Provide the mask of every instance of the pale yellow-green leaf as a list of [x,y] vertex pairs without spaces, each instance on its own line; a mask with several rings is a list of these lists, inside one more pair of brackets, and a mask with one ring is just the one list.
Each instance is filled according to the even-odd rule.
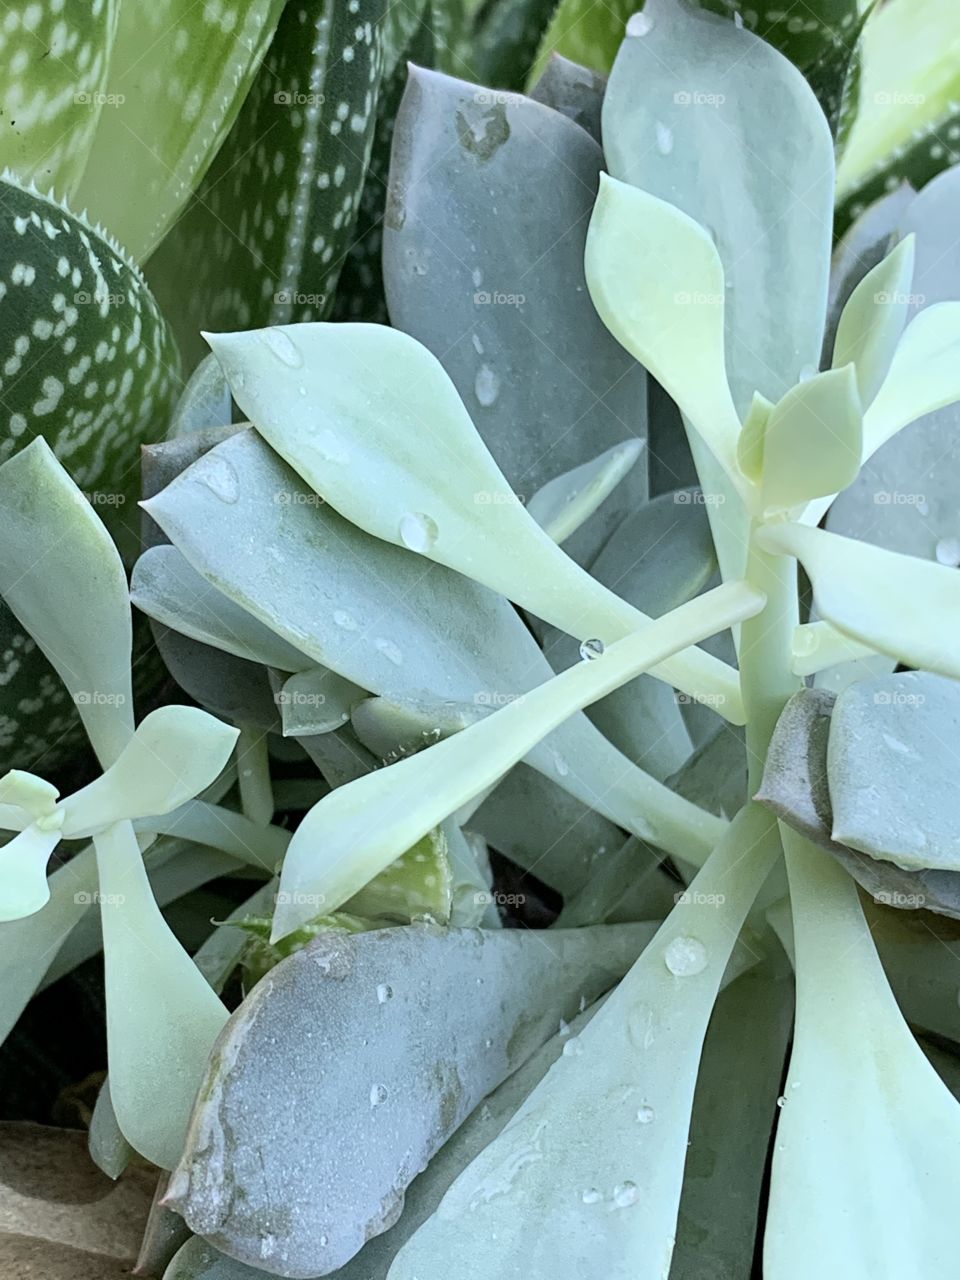
[[832,363],[835,369],[851,363],[855,364],[861,404],[866,407],[873,401],[886,376],[907,320],[915,255],[915,236],[909,235],[860,281],[843,308],[836,333]]

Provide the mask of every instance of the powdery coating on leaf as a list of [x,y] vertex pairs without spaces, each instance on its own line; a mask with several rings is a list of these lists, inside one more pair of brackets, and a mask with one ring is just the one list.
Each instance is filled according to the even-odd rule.
[[[604,328],[587,295],[583,266],[584,241],[603,156],[596,142],[566,116],[521,95],[498,92],[414,67],[396,121],[384,239],[384,281],[393,324],[423,342],[441,361],[512,489],[527,499],[546,482],[630,437],[645,436],[645,374]],[[614,527],[646,494],[645,465],[641,461],[567,548],[576,559],[587,564]],[[528,198],[536,188],[552,192],[548,203]]]
[[554,1032],[560,1017],[572,1018],[583,995],[590,1002],[622,973],[650,936],[643,925],[553,933],[545,940],[510,931],[449,931],[421,926],[326,938],[279,964],[232,1018],[219,1042],[193,1118],[183,1161],[172,1179],[168,1200],[196,1231],[233,1256],[281,1275],[302,1278],[328,1272],[348,1261],[369,1237],[387,1229],[401,1211],[405,1187],[481,1099]]
[[[384,0],[327,0],[311,10],[293,0],[285,9],[260,72],[190,211],[173,230],[151,273],[162,297],[177,297],[186,307],[183,337],[198,355],[200,328],[236,328],[321,318],[329,308],[359,205],[374,129],[383,58],[382,35]],[[185,300],[182,282],[186,277],[192,283]]]
[[6,8],[0,24],[0,167],[7,167],[24,180],[36,182],[41,188],[69,196],[79,182],[103,106],[110,58],[121,0],[35,0]]

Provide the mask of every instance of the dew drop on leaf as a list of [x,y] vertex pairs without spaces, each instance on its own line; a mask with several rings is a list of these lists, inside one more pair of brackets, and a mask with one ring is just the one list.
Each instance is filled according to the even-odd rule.
[[371,1087],[370,1094],[370,1103],[371,1107],[376,1107],[383,1104],[387,1099],[388,1095],[388,1091],[383,1084],[375,1084]]
[[377,997],[378,1001],[381,1005],[386,1003],[393,997],[393,989],[387,984],[380,984],[377,988]]
[[411,550],[422,554],[428,552],[435,543],[438,536],[438,527],[435,521],[429,516],[423,513],[407,512],[401,518],[399,524],[399,536],[404,546]]
[[274,356],[288,367],[295,368],[301,367],[303,363],[303,355],[289,336],[281,330],[275,328],[271,328],[264,331],[263,340]]
[[650,1106],[645,1104],[638,1109],[636,1115],[637,1122],[644,1125],[652,1123],[655,1118],[655,1110]]
[[668,126],[663,123],[658,121],[656,125],[656,142],[658,151],[665,156],[672,153],[674,145],[674,137],[673,132]]
[[589,661],[602,656],[605,647],[603,641],[599,639],[594,638],[585,640],[579,645],[579,650],[581,659]]
[[484,407],[489,407],[494,404],[498,396],[500,388],[500,378],[491,367],[485,364],[477,372],[475,380],[474,389],[477,400]]
[[583,1203],[589,1205],[599,1203],[603,1197],[599,1190],[595,1188],[587,1188],[582,1192],[581,1199]]
[[653,19],[645,13],[640,12],[632,15],[628,20],[626,26],[626,35],[629,37],[644,37],[653,29]]
[[693,976],[700,973],[706,968],[708,961],[707,951],[702,942],[695,938],[684,936],[673,939],[668,945],[664,954],[664,961],[670,972],[679,977]]
[[614,1189],[613,1198],[615,1205],[620,1208],[625,1208],[635,1204],[639,1196],[639,1190],[635,1183],[628,1180],[621,1183]]
[[942,565],[954,568],[960,566],[960,539],[954,538],[946,538],[938,541],[935,550],[936,560]]

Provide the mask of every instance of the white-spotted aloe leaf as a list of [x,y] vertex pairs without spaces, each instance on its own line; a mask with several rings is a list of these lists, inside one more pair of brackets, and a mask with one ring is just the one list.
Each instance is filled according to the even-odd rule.
[[955,1157],[960,1141],[960,1110],[915,1041],[894,1000],[851,880],[827,855],[785,827],[783,837],[788,861],[796,947],[797,1003],[795,1038],[776,1138],[764,1249],[764,1274],[771,1280],[807,1280],[815,1271],[865,1280],[879,1276],[936,1275],[950,1271],[960,1238],[952,1207],[960,1194]]
[[[586,639],[616,640],[650,620],[594,580],[559,549],[522,507],[476,430],[452,382],[432,353],[406,334],[382,326],[311,324],[209,337],[237,399],[258,430],[316,492],[353,523],[381,539],[435,560],[500,592],[543,619]],[[674,656],[653,673],[692,694],[716,694],[718,711],[735,722],[741,717],[739,682],[733,669],[699,650]],[[318,432],[307,408],[312,398],[325,404],[324,426]]]
[[901,662],[960,679],[960,658],[952,638],[960,617],[960,577],[946,565],[927,562],[804,525],[785,523],[766,525],[755,535],[766,550],[796,557],[802,563],[813,584],[816,605],[820,615],[854,639]]
[[250,326],[320,318],[329,310],[342,262],[349,248],[372,141],[384,55],[385,0],[359,0],[355,8],[328,0],[311,8],[286,4],[270,47],[235,122],[193,200],[151,264],[151,278],[171,315],[178,313],[178,335],[192,360],[203,353],[197,334],[202,327]]
[[495,782],[565,718],[644,671],[664,655],[725,628],[762,608],[764,597],[744,584],[730,584],[686,605],[613,646],[600,658],[563,673],[482,721],[414,756],[333,792],[307,815],[290,844],[280,881],[289,901],[278,904],[274,936],[281,937],[305,919],[302,900],[320,891],[329,907],[335,908],[425,832]]
[[[406,1186],[481,1100],[576,1012],[582,995],[588,1004],[617,980],[649,941],[653,926],[641,924],[544,933],[542,938],[517,930],[443,930],[427,925],[321,937],[270,971],[231,1020],[201,1087],[183,1158],[170,1183],[166,1203],[182,1214],[192,1229],[239,1260],[304,1276],[333,1271],[356,1254],[367,1238],[388,1229],[400,1214]],[[304,1128],[326,1134],[324,1143],[303,1143]],[[313,1046],[306,1060],[301,1054],[304,1042]]]
[[132,630],[126,579],[121,559],[103,524],[43,438],[38,438],[0,467],[0,594],[26,632],[31,635],[63,681],[103,765],[112,764],[129,740],[134,728],[130,669]]
[[[315,661],[374,694],[421,699],[424,693],[481,708],[503,706],[554,673],[521,619],[503,598],[441,565],[424,574],[420,558],[357,529],[311,493],[255,432],[237,434],[200,459],[145,506],[207,580]],[[716,835],[702,830],[702,813],[682,803],[636,768],[580,716],[558,729],[545,746],[547,776],[645,839],[670,840],[675,820],[684,834],[681,852],[702,859]],[[163,640],[168,662],[179,663],[175,677],[207,706],[223,715],[236,678],[211,691],[210,656],[223,668],[226,657],[201,648],[202,661],[184,655],[183,642],[172,633]],[[296,577],[262,573],[261,546],[281,547],[289,563],[297,565]],[[384,589],[390,583],[399,607],[384,627]]]
[[218,5],[195,4],[190,0],[168,0],[162,4],[146,4],[122,0],[110,57],[108,87],[112,100],[102,110],[76,196],[77,204],[110,229],[138,262],[148,258],[206,171],[232,123],[271,40],[285,0],[226,0]]
[[[781,53],[750,30],[700,10],[682,0],[648,0],[631,36],[620,47],[604,101],[602,130],[610,174],[680,208],[712,233],[727,288],[725,318],[727,370],[735,404],[742,417],[757,390],[775,403],[809,366],[818,366],[825,317],[833,218],[833,143],[825,117],[804,77]],[[785,294],[794,301],[786,315],[777,301]],[[734,157],[728,144],[732,133],[740,140]],[[817,44],[812,32],[798,37]]]
[[877,6],[866,25],[863,36],[861,106],[838,170],[839,219],[842,225],[903,180],[919,189],[940,171],[960,159],[956,128],[960,123],[960,80],[956,71],[960,42],[952,0],[894,0]]
[[[413,67],[396,123],[384,233],[384,279],[392,323],[420,341],[439,358],[512,490],[527,498],[549,478],[586,462],[591,456],[624,440],[645,435],[644,373],[606,330],[586,293],[583,261],[585,236],[604,158],[598,144],[566,116],[529,99]],[[636,467],[588,528],[571,540],[571,555],[586,564],[620,520],[646,495],[644,467]],[[549,203],[529,199],[529,192],[538,188],[552,191]]]
[[0,128],[0,169],[8,169],[22,180],[63,197],[73,195],[82,174],[102,111],[115,110],[114,98],[108,96],[108,80],[121,0],[106,0],[99,4],[65,5],[52,0],[7,10],[0,53],[0,81],[4,86],[4,115]]
[[740,423],[727,380],[724,344],[725,285],[723,265],[710,233],[678,207],[647,192],[604,175],[592,216],[586,249],[586,277],[594,304],[611,333],[650,371],[670,394],[733,481],[744,487],[735,452]]
[[436,1212],[401,1251],[390,1271],[391,1280],[409,1280],[434,1273],[455,1246],[463,1280],[547,1280],[567,1270],[588,1280],[660,1280],[668,1272],[674,1242],[692,1106],[702,1044],[714,1002],[742,922],[779,849],[773,818],[752,806],[739,814],[691,887],[691,902],[678,904],[636,964],[584,1031],[573,1041],[502,1132],[451,1186]]

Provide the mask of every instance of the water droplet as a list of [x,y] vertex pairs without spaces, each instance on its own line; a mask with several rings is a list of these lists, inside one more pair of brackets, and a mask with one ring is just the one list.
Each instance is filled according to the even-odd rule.
[[381,1005],[387,1003],[394,995],[392,987],[387,984],[380,984],[377,988],[377,997],[378,1001]]
[[635,1204],[639,1196],[639,1190],[635,1183],[628,1180],[621,1183],[614,1189],[613,1198],[615,1205],[620,1208],[625,1208]]
[[664,956],[666,967],[677,977],[693,976],[700,973],[706,968],[708,961],[707,951],[702,942],[692,937],[679,937],[672,940],[667,947]]
[[605,647],[603,641],[599,639],[594,638],[585,640],[580,644],[579,649],[581,659],[589,661],[600,657],[604,652]]
[[262,340],[276,358],[289,367],[297,368],[303,365],[303,355],[288,334],[281,329],[275,328],[270,328],[263,331]]
[[918,514],[924,517],[929,514],[929,503],[924,500],[921,500],[916,504],[915,509]]
[[472,274],[472,280],[475,288],[479,288],[482,283],[482,270],[478,267],[473,269]]
[[478,334],[474,333],[472,335],[472,343],[477,354],[482,355],[484,351],[484,348],[481,340]]
[[493,1046],[493,1040],[489,1038],[484,1040],[484,1045],[486,1049],[491,1049]]
[[653,29],[653,18],[642,12],[631,15],[626,24],[626,35],[629,37],[644,37]]
[[937,542],[935,552],[938,563],[951,567],[960,567],[960,539],[954,538],[946,538]]
[[603,1198],[601,1192],[595,1188],[587,1188],[582,1192],[581,1197],[582,1202],[587,1205],[594,1204],[601,1202]]
[[636,1114],[636,1118],[639,1123],[644,1125],[652,1123],[655,1118],[655,1110],[650,1106],[645,1104],[638,1109]]
[[563,1047],[562,1055],[567,1057],[578,1056],[582,1053],[582,1046],[579,1041],[579,1038],[575,1038],[567,1040]]
[[321,1247],[326,1247],[328,1243],[328,1237],[324,1234],[319,1237],[319,1243]]
[[344,610],[335,610],[333,616],[334,623],[343,630],[352,631],[356,630],[358,626],[356,621],[351,614]]
[[237,473],[233,466],[227,459],[212,454],[204,458],[198,473],[202,481],[213,494],[225,503],[232,504],[236,502],[239,494],[239,481]]
[[792,648],[795,656],[809,656],[816,652],[820,644],[818,632],[808,627],[799,627],[794,633]]
[[383,1084],[374,1084],[370,1090],[370,1103],[371,1107],[376,1107],[383,1104],[387,1099],[388,1095],[388,1091]]
[[798,379],[800,383],[806,382],[816,377],[819,371],[816,365],[812,364],[807,364],[800,369]]
[[382,637],[378,637],[375,641],[375,648],[389,661],[397,666],[403,665],[403,656],[400,650],[393,642],[386,638]]
[[558,753],[554,753],[554,765],[558,776],[565,777],[569,775],[570,770],[568,762]]
[[401,518],[399,524],[399,536],[404,546],[413,551],[423,554],[429,551],[436,542],[438,535],[438,527],[435,521],[429,516],[423,513],[407,512]]
[[668,126],[663,123],[658,121],[656,124],[656,142],[658,151],[664,156],[668,155],[673,151],[674,143],[674,137],[673,132]]
[[474,389],[477,400],[484,407],[489,407],[493,405],[498,397],[500,386],[500,379],[493,369],[484,363],[477,372],[475,380]]
[[785,1096],[782,1095],[777,1098],[776,1103],[777,1107],[782,1109],[786,1105],[787,1099]]

